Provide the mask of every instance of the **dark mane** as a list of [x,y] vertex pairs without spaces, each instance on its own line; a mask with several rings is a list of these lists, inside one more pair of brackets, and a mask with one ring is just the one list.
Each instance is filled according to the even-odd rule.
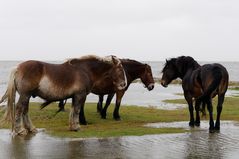
[[166,60],[166,62],[163,69],[162,68],[162,73],[166,70],[168,66],[173,66],[180,76],[183,76],[187,71],[191,69],[191,70],[195,70],[196,68],[200,67],[200,66],[197,61],[196,61],[190,56],[180,56],[176,58],[172,58],[168,60]]

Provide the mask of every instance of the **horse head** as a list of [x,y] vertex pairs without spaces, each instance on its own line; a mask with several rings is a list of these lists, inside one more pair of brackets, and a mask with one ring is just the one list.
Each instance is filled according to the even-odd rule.
[[188,71],[192,71],[199,67],[200,66],[192,57],[188,56],[182,56],[175,58],[171,58],[170,60],[166,60],[166,63],[162,71],[163,75],[162,76],[161,82],[162,86],[167,87],[168,84],[172,82],[171,81],[177,78],[178,77],[182,79],[183,79],[185,75],[186,75]]
[[171,81],[177,78],[178,76],[178,70],[176,64],[176,58],[171,58],[173,59],[168,60],[167,59],[164,67],[162,71],[163,74],[161,80],[161,84],[163,87],[167,87],[169,83],[173,82]]
[[140,78],[141,80],[144,84],[146,88],[150,91],[154,88],[154,81],[151,68],[148,64],[144,64],[145,68],[145,69]]

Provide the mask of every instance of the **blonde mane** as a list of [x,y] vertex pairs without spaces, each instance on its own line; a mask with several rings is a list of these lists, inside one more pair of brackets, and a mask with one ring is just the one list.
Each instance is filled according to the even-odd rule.
[[113,57],[116,61],[117,59],[117,63],[121,63],[121,62],[116,56],[112,55],[110,55],[103,57],[98,56],[94,55],[87,55],[83,56],[79,58],[73,58],[67,59],[67,61],[70,65],[73,60],[78,60],[78,61],[90,59],[95,59],[99,61],[105,62],[110,64],[114,64],[113,61]]

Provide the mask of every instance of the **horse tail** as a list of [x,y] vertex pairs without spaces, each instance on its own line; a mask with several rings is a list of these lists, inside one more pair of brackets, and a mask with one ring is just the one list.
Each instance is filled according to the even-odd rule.
[[219,67],[215,67],[214,69],[213,67],[213,78],[214,78],[212,82],[209,86],[199,98],[198,96],[198,99],[204,101],[210,98],[211,95],[213,91],[215,91],[218,87],[222,79],[222,73]]
[[15,78],[17,71],[16,67],[15,69],[13,69],[10,75],[10,78],[8,84],[7,89],[5,93],[1,99],[0,102],[1,103],[7,100],[7,107],[4,115],[0,122],[2,123],[7,122],[11,122],[12,124],[12,129],[14,128],[15,118],[15,112],[16,108],[15,107],[15,103],[16,91]]

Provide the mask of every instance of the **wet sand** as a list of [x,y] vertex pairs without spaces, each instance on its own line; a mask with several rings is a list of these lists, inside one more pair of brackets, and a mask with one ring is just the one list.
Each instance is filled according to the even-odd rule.
[[208,133],[208,121],[203,121],[200,128],[188,128],[188,122],[157,123],[146,126],[163,127],[181,127],[189,130],[190,132],[186,133],[174,134],[150,135],[140,136],[141,137],[134,136],[111,138],[105,138],[99,139],[95,138],[91,139],[83,139],[55,138],[48,135],[43,131],[31,136],[29,135],[25,137],[12,137],[9,130],[0,130],[0,150],[1,158],[34,159],[42,158],[46,159],[77,158],[85,158],[89,159],[93,158],[106,159],[111,158],[134,159],[143,159],[148,158],[152,159],[165,158],[232,158],[238,158],[239,152],[239,123],[231,121],[221,121],[221,129],[220,133]]

